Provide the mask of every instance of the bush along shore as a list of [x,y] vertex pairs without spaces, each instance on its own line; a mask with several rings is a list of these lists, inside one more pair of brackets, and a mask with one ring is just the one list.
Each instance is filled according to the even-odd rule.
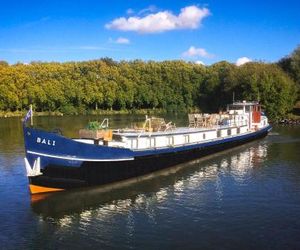
[[300,125],[300,102],[298,102],[292,113],[287,115],[287,117],[282,119],[277,122],[278,124],[283,125]]
[[278,122],[278,124],[283,125],[300,125],[300,118],[296,119],[283,119]]
[[[160,114],[162,115],[168,113],[166,110],[160,109],[144,109],[138,110],[132,109],[134,110],[87,110],[83,112],[65,113],[58,111],[50,112],[52,111],[46,111],[42,112],[34,111],[34,116],[55,116],[74,115],[117,115],[128,114],[149,115],[155,115]],[[28,111],[29,110],[25,110],[21,111],[16,111],[12,112],[10,111],[8,112],[0,111],[0,118],[18,117],[22,117],[25,116]],[[200,111],[197,108],[193,109],[188,110],[191,112],[196,112]]]
[[[160,115],[171,114],[167,110],[159,109],[144,109],[138,110],[132,109],[134,110],[88,110],[84,112],[79,112],[68,114],[70,113],[63,113],[58,111],[50,112],[51,111],[45,112],[34,112],[34,116],[57,116],[80,115],[127,115],[131,114],[142,115]],[[274,124],[285,125],[300,125],[300,116],[297,111],[296,113],[288,113],[287,118],[283,118],[279,120],[274,120],[270,119],[270,122]],[[24,111],[6,112],[0,111],[0,118],[19,117],[24,117],[29,110],[22,110]],[[202,113],[198,108],[192,108],[188,110],[181,110],[180,113]],[[171,112],[175,114],[179,112],[177,112]]]

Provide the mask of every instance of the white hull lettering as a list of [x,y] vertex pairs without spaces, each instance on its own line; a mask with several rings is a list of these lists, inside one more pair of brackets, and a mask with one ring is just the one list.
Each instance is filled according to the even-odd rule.
[[38,137],[37,136],[36,143],[40,144],[44,144],[50,146],[56,146],[55,140],[51,140],[44,138]]

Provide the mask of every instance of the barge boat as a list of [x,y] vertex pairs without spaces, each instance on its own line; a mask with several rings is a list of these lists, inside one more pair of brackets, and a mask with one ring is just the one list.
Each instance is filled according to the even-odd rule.
[[78,139],[64,137],[61,133],[44,131],[27,125],[28,118],[32,117],[32,109],[28,113],[23,122],[23,127],[25,147],[25,165],[31,194],[56,191],[61,191],[76,188],[107,184],[143,175],[224,150],[266,136],[271,129],[266,116],[261,110],[261,105],[257,102],[250,102],[242,101],[228,105],[226,112],[215,114],[188,114],[189,127],[178,127],[159,118],[146,118],[143,128],[110,130],[106,128],[99,131],[92,131],[82,130]]

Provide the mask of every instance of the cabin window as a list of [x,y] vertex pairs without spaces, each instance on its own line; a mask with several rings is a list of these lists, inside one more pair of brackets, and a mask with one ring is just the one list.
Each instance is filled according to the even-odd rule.
[[123,141],[123,139],[121,135],[119,135],[113,134],[113,138],[111,138],[115,141],[119,141],[119,142]]
[[131,148],[138,148],[138,140],[136,139],[132,139],[131,142]]
[[189,143],[189,135],[185,135],[185,143]]
[[240,127],[238,127],[237,130],[237,134],[241,133],[240,132]]
[[171,137],[168,137],[168,145],[170,145],[170,146],[174,144],[173,136],[169,136]]
[[207,139],[206,138],[206,134],[204,132],[203,134],[203,140]]
[[231,135],[231,129],[228,129],[227,131],[227,135]]
[[150,147],[154,147],[155,149],[156,146],[155,142],[156,142],[155,138],[150,138]]
[[218,130],[217,133],[217,137],[221,137],[221,130]]

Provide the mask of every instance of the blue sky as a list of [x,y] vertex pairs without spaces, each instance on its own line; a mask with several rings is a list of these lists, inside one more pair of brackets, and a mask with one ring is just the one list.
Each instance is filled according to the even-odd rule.
[[1,1],[0,18],[0,60],[5,60],[11,63],[21,62],[28,63],[32,61],[77,61],[97,59],[104,57],[110,57],[116,60],[172,60],[180,59],[208,64],[223,60],[235,63],[241,57],[243,61],[252,60],[258,60],[268,62],[274,62],[293,51],[300,42],[300,1],[282,1],[258,0],[246,1],[238,0],[174,1],[167,0],[161,1],[143,1],[139,0],[127,1],[116,0],[104,1],[87,0],[83,1],[29,1]]

